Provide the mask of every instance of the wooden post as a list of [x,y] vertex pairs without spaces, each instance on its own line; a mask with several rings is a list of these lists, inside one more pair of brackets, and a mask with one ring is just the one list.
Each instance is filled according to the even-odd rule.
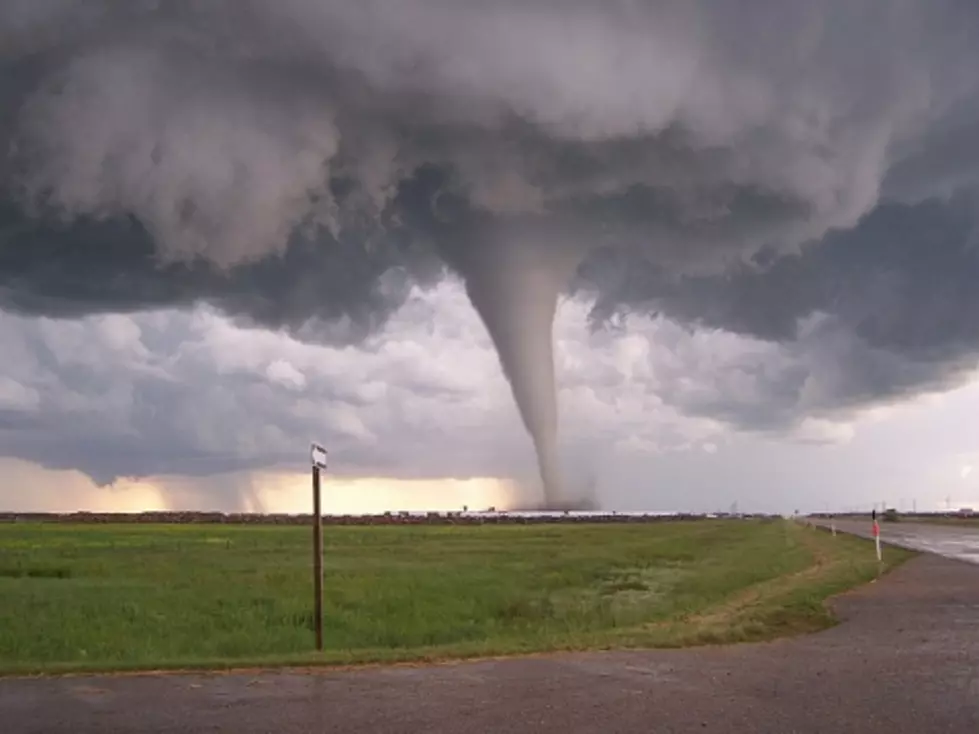
[[320,487],[320,468],[317,464],[312,466],[313,507],[313,562],[314,584],[314,619],[317,651],[322,651],[323,647],[323,565],[322,532],[321,496]]

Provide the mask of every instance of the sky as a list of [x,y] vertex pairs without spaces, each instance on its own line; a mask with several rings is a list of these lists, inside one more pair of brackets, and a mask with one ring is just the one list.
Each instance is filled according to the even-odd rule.
[[328,512],[480,508],[588,502],[609,510],[758,511],[979,506],[979,222],[979,78],[979,10],[963,0],[822,0],[736,4],[724,0],[468,2],[211,1],[9,0],[0,9],[0,374],[0,508],[26,511],[180,509],[307,511],[309,442],[321,442],[331,454],[323,504]]

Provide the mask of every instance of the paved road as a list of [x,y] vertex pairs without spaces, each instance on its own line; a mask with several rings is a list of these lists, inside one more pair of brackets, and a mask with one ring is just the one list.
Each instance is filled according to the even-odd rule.
[[[879,522],[882,542],[915,550],[933,553],[968,562],[979,564],[979,527],[973,526],[901,522],[894,523]],[[835,524],[838,530],[870,538],[872,525],[869,518],[865,521],[839,521],[819,520],[818,523],[828,527],[831,523]]]
[[573,734],[740,732],[783,734],[903,734],[976,733],[979,729],[979,567],[934,556],[920,556],[876,583],[839,598],[836,609],[848,621],[821,634],[766,644],[695,650],[567,655],[429,667],[298,673],[0,680],[0,731],[10,734],[114,734],[123,732],[189,734],[213,732],[296,734],[334,732],[377,734],[515,734],[523,732]]

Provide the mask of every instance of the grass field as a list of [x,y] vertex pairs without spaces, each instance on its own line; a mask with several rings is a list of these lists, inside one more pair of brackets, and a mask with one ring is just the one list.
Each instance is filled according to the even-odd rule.
[[[705,521],[685,523],[562,526],[534,525],[455,527],[336,527],[325,530],[325,652],[316,655],[313,649],[309,528],[262,526],[127,526],[16,524],[0,525],[0,674],[81,670],[377,662],[504,654],[534,651],[746,641],[821,628],[833,622],[823,603],[826,597],[873,578],[879,571],[869,542],[805,528],[787,521]],[[901,563],[909,554],[895,550],[887,554],[889,564]]]

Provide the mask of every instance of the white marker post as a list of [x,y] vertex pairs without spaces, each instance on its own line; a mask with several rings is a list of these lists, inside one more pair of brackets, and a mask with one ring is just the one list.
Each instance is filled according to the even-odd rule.
[[876,516],[876,508],[872,513],[872,533],[875,540],[876,553],[878,562],[882,563],[882,554],[879,525]]
[[322,651],[323,647],[323,563],[322,540],[322,523],[320,477],[320,469],[327,468],[327,450],[314,442],[311,446],[312,482],[313,496],[313,561],[314,583],[314,620],[316,639],[316,651]]

